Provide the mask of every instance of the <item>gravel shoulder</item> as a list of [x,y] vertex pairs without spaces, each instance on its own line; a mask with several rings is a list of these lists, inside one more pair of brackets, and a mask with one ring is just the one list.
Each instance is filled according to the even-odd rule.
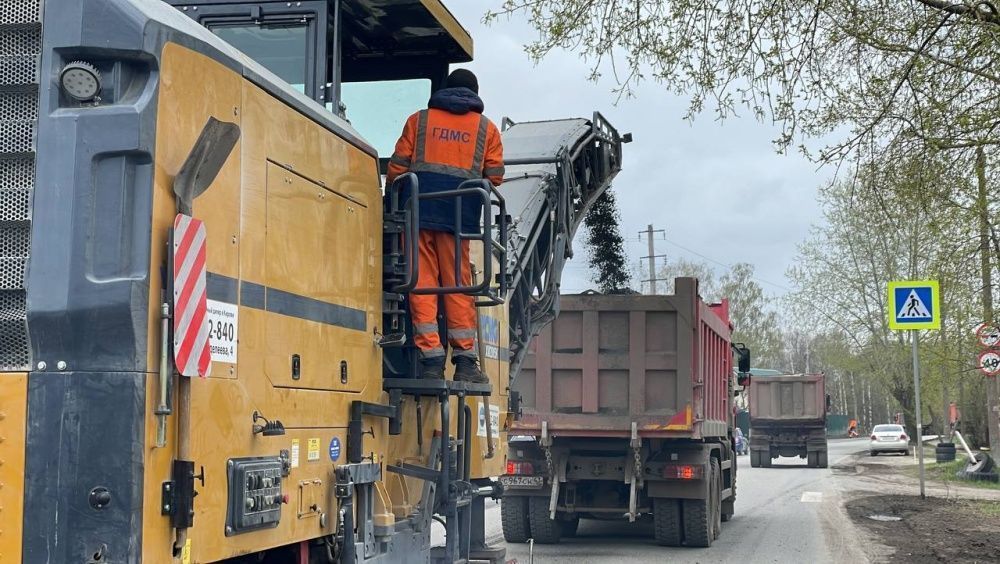
[[919,497],[918,467],[914,456],[886,456],[870,457],[865,453],[842,458],[832,469],[844,498],[844,510],[852,522],[868,559],[873,562],[925,564],[942,562],[967,563],[1000,562],[1000,488],[975,487],[951,480],[949,474],[936,466],[932,448],[925,457],[926,473],[926,500]]

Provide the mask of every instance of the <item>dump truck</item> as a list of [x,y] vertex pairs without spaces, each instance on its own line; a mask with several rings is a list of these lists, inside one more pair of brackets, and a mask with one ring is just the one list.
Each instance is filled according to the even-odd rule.
[[[504,562],[504,548],[485,543],[484,500],[499,496],[506,451],[509,379],[524,359],[531,338],[556,315],[562,268],[581,220],[620,169],[623,137],[599,114],[532,122],[502,121],[508,177],[500,191],[476,177],[446,192],[423,193],[412,174],[384,187],[381,175],[407,115],[423,108],[454,65],[472,60],[473,39],[439,0],[6,0],[0,4],[0,428],[0,561],[7,563],[405,563]],[[472,244],[473,283],[434,291],[473,295],[479,307],[480,362],[491,384],[419,379],[407,299],[419,274],[415,243],[421,202],[458,197],[482,209],[482,225],[453,233]],[[431,524],[444,524],[444,544],[431,547]]]
[[754,376],[749,388],[750,419],[750,462],[752,467],[770,467],[773,460],[780,456],[805,458],[809,467],[827,468],[828,464],[826,425],[826,415],[830,405],[830,398],[825,394],[823,374],[786,374],[774,376]]
[[501,504],[502,529],[507,542],[555,543],[574,534],[580,518],[623,518],[633,522],[643,516],[652,516],[657,543],[669,546],[709,547],[735,512],[737,461],[732,438],[734,423],[733,393],[748,380],[734,370],[734,349],[741,373],[749,370],[749,353],[745,346],[732,344],[727,302],[708,306],[700,300],[696,278],[677,278],[674,296],[586,295],[563,296],[559,316],[535,340],[511,392],[520,398],[521,416],[511,423],[506,473],[499,479],[504,488]]

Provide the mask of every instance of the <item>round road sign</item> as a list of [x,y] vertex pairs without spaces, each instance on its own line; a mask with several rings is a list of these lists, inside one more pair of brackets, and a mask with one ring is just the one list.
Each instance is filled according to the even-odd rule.
[[985,324],[980,326],[977,331],[977,335],[979,342],[983,347],[990,348],[997,347],[1000,342],[1000,328],[994,325],[987,325]]
[[979,355],[978,364],[983,373],[992,377],[1000,373],[1000,353],[992,351],[986,351]]

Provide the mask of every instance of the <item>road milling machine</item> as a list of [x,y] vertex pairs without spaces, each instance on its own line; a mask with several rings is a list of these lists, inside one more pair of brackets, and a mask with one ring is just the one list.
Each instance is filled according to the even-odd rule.
[[[449,192],[422,193],[411,174],[384,188],[381,173],[406,115],[421,108],[454,64],[472,60],[472,38],[438,0],[7,0],[0,4],[0,517],[0,561],[39,564],[259,562],[315,564],[502,561],[504,554],[484,539],[484,503],[501,492],[492,477],[505,473],[507,425],[519,403],[508,389],[531,339],[557,313],[560,276],[582,217],[620,169],[622,137],[603,117],[503,124],[507,179],[499,189],[474,179]],[[437,289],[474,295],[479,307],[478,352],[491,385],[417,379],[407,301],[418,272],[414,246],[420,205],[434,198],[470,198],[484,209],[481,229],[454,235],[472,241],[474,281],[470,286]],[[444,542],[432,547],[432,523],[443,524]]]

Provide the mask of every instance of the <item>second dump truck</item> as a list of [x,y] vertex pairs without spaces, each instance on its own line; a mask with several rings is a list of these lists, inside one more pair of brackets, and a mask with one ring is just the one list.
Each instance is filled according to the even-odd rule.
[[795,375],[760,376],[754,377],[749,390],[750,418],[750,461],[752,467],[770,467],[773,459],[780,456],[805,458],[809,467],[827,468],[828,456],[826,432],[826,415],[830,401],[824,390],[825,379],[823,374],[794,374]]
[[523,400],[521,417],[512,424],[502,503],[502,524],[506,541],[552,543],[574,534],[580,518],[630,519],[652,514],[656,540],[662,545],[708,547],[720,534],[721,524],[734,514],[737,466],[733,445],[733,392],[747,381],[733,370],[734,347],[737,351],[741,372],[749,371],[749,355],[745,347],[732,345],[727,303],[709,305],[701,302],[696,279],[678,278],[674,296],[585,295],[563,296],[559,317],[536,340],[511,391]]

